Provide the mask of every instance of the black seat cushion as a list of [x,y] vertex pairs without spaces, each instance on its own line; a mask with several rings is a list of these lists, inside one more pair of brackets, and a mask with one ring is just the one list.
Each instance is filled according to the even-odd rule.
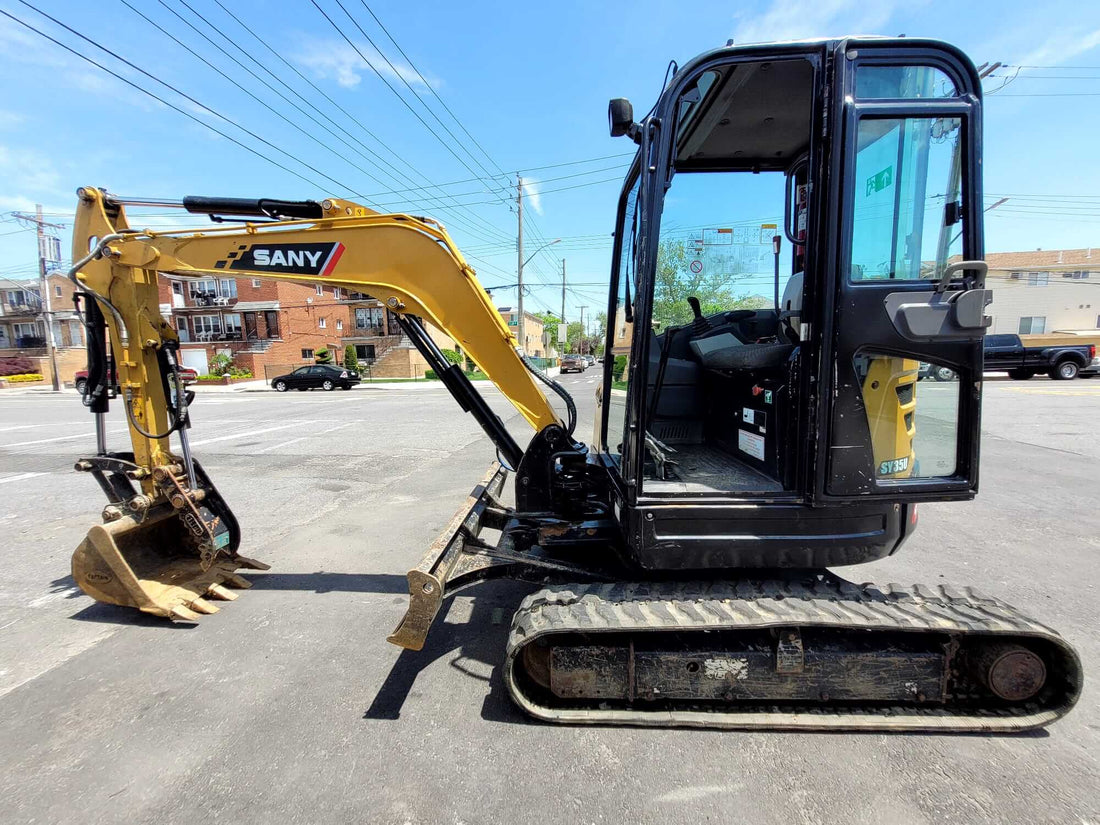
[[722,348],[709,351],[701,355],[703,366],[709,369],[724,370],[764,370],[780,368],[786,363],[795,348],[795,344],[781,343],[764,343]]

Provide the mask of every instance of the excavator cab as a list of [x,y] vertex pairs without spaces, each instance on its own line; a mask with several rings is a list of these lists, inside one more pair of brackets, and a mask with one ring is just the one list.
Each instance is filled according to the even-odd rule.
[[[725,48],[702,56],[676,71],[653,110],[634,124],[629,102],[616,100],[610,106],[611,133],[631,136],[640,146],[620,196],[609,307],[604,381],[595,444],[608,471],[631,551],[646,569],[822,567],[868,561],[896,551],[914,523],[916,501],[968,499],[976,492],[982,347],[991,293],[984,288],[979,164],[980,86],[969,60],[940,42],[876,39]],[[919,362],[950,366],[958,380],[917,390]]]

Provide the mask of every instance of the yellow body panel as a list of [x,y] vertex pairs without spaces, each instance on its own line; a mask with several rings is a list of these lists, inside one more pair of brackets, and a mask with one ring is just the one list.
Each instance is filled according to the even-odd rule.
[[870,355],[866,376],[863,381],[862,393],[871,436],[876,478],[883,479],[909,478],[913,471],[915,457],[913,449],[915,430],[916,389],[919,367],[919,361],[890,356]]

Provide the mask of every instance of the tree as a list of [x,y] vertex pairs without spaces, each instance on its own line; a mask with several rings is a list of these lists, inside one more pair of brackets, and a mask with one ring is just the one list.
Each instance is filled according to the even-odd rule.
[[653,318],[661,329],[686,324],[692,320],[693,313],[687,300],[690,296],[698,298],[704,315],[737,308],[751,309],[760,308],[770,303],[758,296],[736,295],[733,287],[736,279],[747,275],[738,267],[736,271],[722,271],[715,267],[702,267],[698,273],[692,272],[686,243],[679,239],[665,239],[659,242],[655,280]]
[[358,371],[359,367],[356,349],[354,344],[349,344],[345,346],[344,361],[344,368],[354,371]]
[[316,364],[331,364],[333,361],[332,353],[327,348],[323,347],[315,351],[314,356]]
[[567,324],[567,351],[573,353],[583,353],[582,347],[585,343],[584,326],[580,321],[574,321]]
[[557,330],[561,319],[556,315],[550,312],[534,313],[543,322],[543,330],[552,346],[556,346],[557,342]]

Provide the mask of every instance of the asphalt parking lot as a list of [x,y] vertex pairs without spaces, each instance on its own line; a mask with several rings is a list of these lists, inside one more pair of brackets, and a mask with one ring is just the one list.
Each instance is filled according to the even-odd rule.
[[[1019,736],[784,734],[548,726],[527,720],[508,700],[498,671],[511,613],[528,587],[496,582],[457,596],[419,653],[402,652],[384,642],[406,606],[405,575],[484,472],[494,451],[440,387],[378,385],[341,393],[209,393],[196,401],[192,444],[243,525],[246,554],[272,564],[271,572],[250,574],[255,587],[194,627],[174,625],[94,602],[74,589],[68,570],[70,553],[100,513],[101,494],[90,479],[72,472],[73,459],[93,449],[92,422],[73,393],[0,396],[0,519],[5,536],[0,594],[0,791],[3,822],[357,822],[390,823],[573,822],[936,823],[945,821],[1100,825],[1100,726],[1096,691],[1089,681],[1077,710],[1045,731]],[[1090,676],[1100,664],[1099,507],[1100,381],[986,382],[981,495],[972,503],[922,506],[920,531],[898,556],[843,572],[858,581],[974,584],[1017,605],[1060,631],[1076,646]],[[562,378],[579,399],[581,438],[590,434],[596,371]],[[489,400],[519,434],[525,426],[494,391]],[[108,433],[121,440],[122,420],[114,416]]]

